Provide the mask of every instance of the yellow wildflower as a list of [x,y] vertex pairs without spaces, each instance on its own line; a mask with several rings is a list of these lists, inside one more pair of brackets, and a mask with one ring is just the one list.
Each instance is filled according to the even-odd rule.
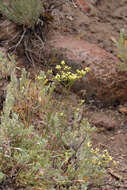
[[88,147],[91,147],[92,146],[90,141],[88,141],[87,144]]
[[58,116],[63,117],[64,115],[64,113],[62,112],[58,114],[60,115]]
[[73,81],[77,79],[77,75],[73,73],[69,76],[68,77],[70,81]]
[[82,99],[80,102],[80,106],[81,105],[86,101]]
[[98,166],[102,165],[101,164],[100,160],[98,163]]
[[108,156],[108,160],[111,161],[112,161],[112,157],[110,156]]
[[86,71],[82,70],[80,72],[81,75],[85,75],[86,73]]
[[52,70],[48,70],[47,73],[48,74],[52,74]]
[[100,151],[99,150],[97,147],[94,151],[95,155],[96,154]]
[[79,74],[80,74],[80,70],[78,69],[75,71]]
[[89,66],[88,68],[87,66],[85,69],[86,72],[89,72],[90,70]]
[[64,65],[64,70],[70,70],[72,68],[66,65],[65,67]]
[[80,78],[84,75],[86,74],[86,70],[81,70],[77,69],[76,72],[79,74]]
[[61,62],[61,65],[65,65],[65,61],[63,59]]
[[38,76],[37,79],[38,80],[43,80],[45,78],[43,77]]
[[56,65],[56,69],[59,70],[61,69],[61,66],[60,65]]
[[102,160],[103,159],[106,157],[104,153],[102,156]]
[[56,80],[59,81],[61,80],[61,78],[59,74],[57,73],[55,77]]

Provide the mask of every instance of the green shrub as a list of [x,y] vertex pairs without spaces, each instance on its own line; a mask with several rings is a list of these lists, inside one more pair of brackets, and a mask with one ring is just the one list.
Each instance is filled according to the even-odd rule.
[[32,27],[34,26],[35,22],[37,22],[38,19],[40,15],[43,11],[43,0],[8,0],[8,3],[4,3],[6,2],[3,0],[0,3],[0,12],[4,15],[10,20],[11,20],[16,23],[20,25],[24,25],[31,28]]
[[123,71],[127,71],[127,44],[126,35],[123,28],[122,30],[121,28],[120,33],[120,38],[116,45],[117,45],[117,52],[118,50],[117,55],[120,60],[119,64],[118,62],[119,67],[118,68]]
[[[6,99],[1,116],[0,133],[0,184],[7,179],[5,178],[15,176],[14,180],[15,186],[21,186],[25,189],[42,190],[54,190],[77,189],[86,190],[89,184],[100,184],[106,171],[105,168],[108,167],[110,162],[112,162],[112,158],[105,149],[102,154],[97,148],[94,150],[90,139],[92,134],[96,128],[92,128],[86,119],[80,120],[80,116],[83,105],[73,109],[71,117],[73,117],[72,123],[68,121],[68,115],[61,105],[53,99],[52,95],[55,84],[48,84],[48,81],[44,72],[41,72],[39,76],[36,77],[35,81],[31,81],[28,77],[27,71],[23,70],[19,83],[19,88],[17,91],[17,79],[15,73],[15,66],[11,72],[11,81],[8,87]],[[30,109],[30,115],[28,114]]]

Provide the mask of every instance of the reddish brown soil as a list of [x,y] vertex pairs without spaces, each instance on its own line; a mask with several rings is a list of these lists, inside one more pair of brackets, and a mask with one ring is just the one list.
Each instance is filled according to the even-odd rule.
[[[126,8],[127,1],[125,0],[120,0],[122,1],[116,0],[109,0],[111,1],[103,0],[82,0],[68,1],[61,6],[59,5],[62,0],[57,3],[57,8],[53,9],[52,14],[53,17],[55,21],[53,25],[56,28],[65,34],[65,33],[69,33],[74,34],[76,38],[82,38],[89,41],[89,42],[94,43],[110,52],[112,52],[116,55],[116,49],[115,45],[113,41],[119,39],[119,33],[121,28],[125,28],[125,32],[127,31],[127,27],[126,23],[127,19],[127,6]],[[73,3],[71,2],[75,2],[75,4]],[[88,7],[88,9],[85,8]]]

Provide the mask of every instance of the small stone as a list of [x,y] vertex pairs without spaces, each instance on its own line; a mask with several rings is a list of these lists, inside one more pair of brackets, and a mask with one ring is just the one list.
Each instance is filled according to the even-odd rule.
[[127,113],[127,106],[122,106],[120,105],[118,110],[122,115],[126,115]]
[[97,113],[93,113],[89,119],[89,122],[96,127],[100,129],[113,130],[119,127],[119,125],[120,125],[118,120],[114,118],[109,114],[105,114],[104,112],[95,112]]

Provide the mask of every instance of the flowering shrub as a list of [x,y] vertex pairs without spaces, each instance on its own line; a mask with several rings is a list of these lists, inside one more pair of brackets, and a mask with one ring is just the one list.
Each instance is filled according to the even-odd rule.
[[53,98],[52,94],[55,84],[49,84],[46,76],[44,72],[40,72],[40,74],[33,82],[28,78],[27,73],[24,68],[19,83],[19,88],[17,91],[17,79],[15,73],[15,66],[11,73],[11,81],[8,87],[6,99],[1,117],[0,130],[0,183],[5,182],[7,177],[11,178],[16,187],[22,187],[25,189],[38,190],[42,189],[47,190],[51,189],[52,190],[79,189],[83,190],[87,188],[89,184],[100,184],[106,171],[106,169],[111,163],[113,164],[112,158],[105,149],[102,154],[98,148],[94,149],[91,140],[91,136],[94,132],[96,128],[92,128],[86,119],[79,120],[82,107],[83,106],[82,101],[79,107],[72,111],[73,121],[70,123],[67,118],[67,114],[63,107],[60,107],[61,103],[58,106]]

